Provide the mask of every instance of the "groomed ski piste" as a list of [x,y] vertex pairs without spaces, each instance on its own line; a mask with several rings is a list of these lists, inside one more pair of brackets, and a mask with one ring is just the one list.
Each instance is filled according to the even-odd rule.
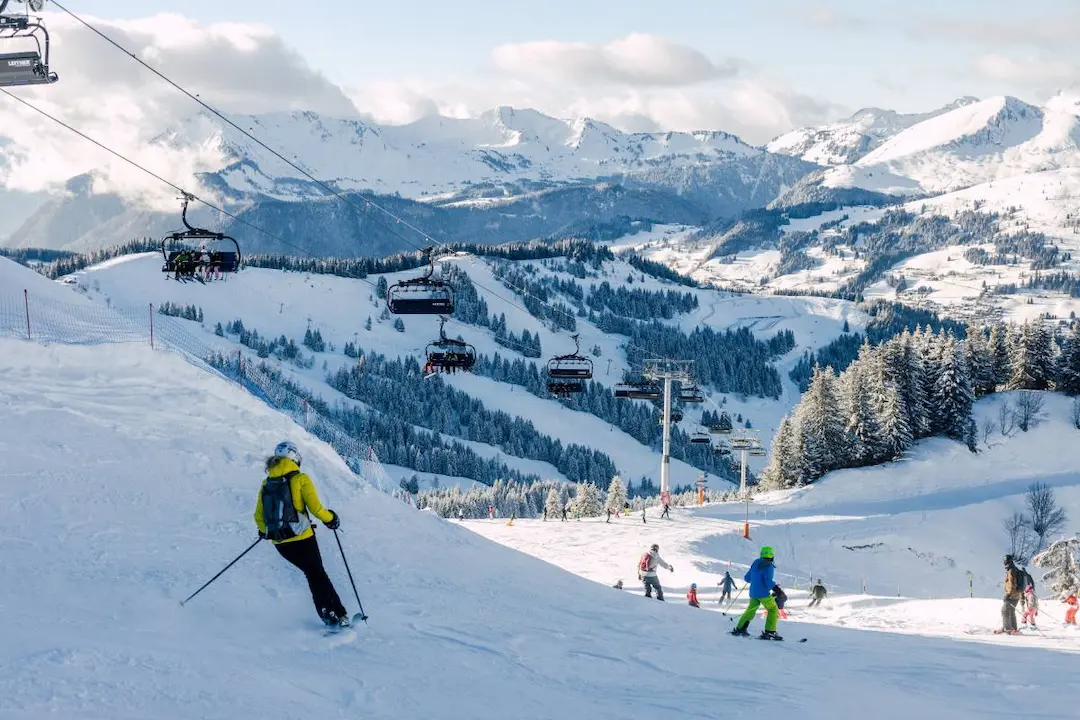
[[[716,571],[727,561],[747,563],[764,540],[777,544],[780,571],[792,550],[776,538],[797,528],[798,502],[808,503],[805,517],[831,534],[823,509],[840,474],[784,505],[793,519],[763,526],[749,545],[734,532],[739,508],[719,506],[682,514],[666,526],[651,518],[646,531],[624,524],[625,542],[606,534],[602,520],[580,523],[594,535],[571,540],[569,523],[489,523],[488,528],[519,538],[535,526],[537,539],[514,551],[364,485],[331,449],[237,386],[170,353],[135,344],[69,347],[2,338],[0,345],[0,401],[4,409],[0,500],[10,511],[1,541],[4,642],[0,644],[0,718],[238,718],[267,713],[283,718],[643,718],[758,717],[764,713],[805,717],[872,716],[883,718],[1060,715],[1060,693],[1074,682],[1073,664],[1027,637],[999,644],[804,624],[781,624],[787,638],[811,637],[807,644],[760,642],[730,637],[731,622],[721,614],[687,608],[681,596],[689,582],[699,582],[706,606],[710,601],[701,563]],[[302,577],[266,545],[259,546],[185,607],[178,604],[256,538],[251,513],[266,453],[283,437],[297,442],[326,505],[342,516],[341,538],[370,622],[343,636],[324,637]],[[654,540],[677,571],[663,576],[671,601],[663,604],[607,587],[621,576],[630,588],[635,556]],[[351,613],[358,610],[330,533],[320,528],[318,534],[328,570]],[[984,573],[990,578],[1001,542],[975,539],[962,547],[985,556]],[[574,575],[613,562],[602,584]],[[818,569],[830,581],[856,569],[839,564]],[[563,570],[572,554],[582,565]],[[801,558],[815,552],[796,543]]]

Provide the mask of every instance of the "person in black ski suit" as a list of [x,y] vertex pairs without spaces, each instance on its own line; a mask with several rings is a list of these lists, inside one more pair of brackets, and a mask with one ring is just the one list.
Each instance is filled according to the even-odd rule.
[[731,601],[731,593],[735,586],[735,582],[730,575],[730,572],[725,572],[725,575],[721,583],[721,595],[720,600],[721,604],[724,600]]
[[812,588],[811,592],[812,598],[808,606],[809,607],[814,607],[821,604],[822,600],[826,598],[827,594],[827,590],[820,578],[819,578]]

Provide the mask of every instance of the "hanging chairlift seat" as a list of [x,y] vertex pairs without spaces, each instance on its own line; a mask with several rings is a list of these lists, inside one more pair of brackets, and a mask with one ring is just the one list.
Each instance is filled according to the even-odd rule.
[[700,388],[693,386],[688,386],[680,389],[679,396],[679,400],[684,403],[691,404],[699,404],[704,402],[705,398]]
[[[186,193],[183,197],[182,220],[186,230],[171,233],[162,240],[161,249],[164,261],[162,272],[173,275],[177,280],[197,279],[204,281],[216,275],[238,272],[241,262],[241,252],[237,241],[231,236],[192,226],[186,218],[189,202],[194,198]],[[204,270],[200,279],[196,273],[200,269]],[[233,249],[221,249],[226,248],[231,243]]]
[[[4,15],[10,0],[0,0],[0,42],[21,39],[32,40],[37,48],[0,53],[0,87],[16,87],[34,85],[51,84],[58,81],[58,75],[49,68],[50,41],[48,31],[40,20],[24,15]],[[43,3],[33,2],[29,4],[35,12],[41,9]]]
[[571,380],[548,380],[547,387],[549,393],[557,397],[562,397],[584,392],[585,387],[583,381]]
[[707,444],[711,442],[710,433],[698,431],[691,434],[690,438],[690,442],[696,444]]
[[440,336],[439,340],[429,343],[426,348],[427,362],[424,371],[431,372],[455,372],[459,370],[467,372],[476,364],[476,351],[472,345],[461,340],[447,338],[444,329],[446,318],[442,317],[440,321]]
[[454,311],[454,295],[452,287],[443,281],[433,278],[434,270],[433,248],[427,248],[425,252],[429,265],[427,272],[421,277],[400,281],[388,287],[386,295],[387,308],[391,313],[401,315],[451,315]]
[[663,391],[661,387],[657,385],[633,383],[620,383],[615,386],[614,392],[615,397],[620,398],[654,400],[661,400],[663,397]]

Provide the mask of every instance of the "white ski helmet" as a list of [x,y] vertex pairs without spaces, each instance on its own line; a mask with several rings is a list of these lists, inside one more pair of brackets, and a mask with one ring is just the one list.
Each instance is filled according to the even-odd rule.
[[296,445],[290,441],[286,440],[279,443],[274,450],[274,457],[281,458],[290,458],[299,466],[302,461],[302,457]]

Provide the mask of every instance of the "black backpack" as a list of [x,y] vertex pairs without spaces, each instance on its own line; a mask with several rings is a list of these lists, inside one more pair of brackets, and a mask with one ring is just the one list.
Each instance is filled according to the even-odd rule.
[[280,542],[296,537],[310,527],[310,521],[305,513],[298,512],[293,503],[290,479],[299,473],[295,471],[279,477],[267,477],[262,488],[261,495],[267,538],[275,542]]

